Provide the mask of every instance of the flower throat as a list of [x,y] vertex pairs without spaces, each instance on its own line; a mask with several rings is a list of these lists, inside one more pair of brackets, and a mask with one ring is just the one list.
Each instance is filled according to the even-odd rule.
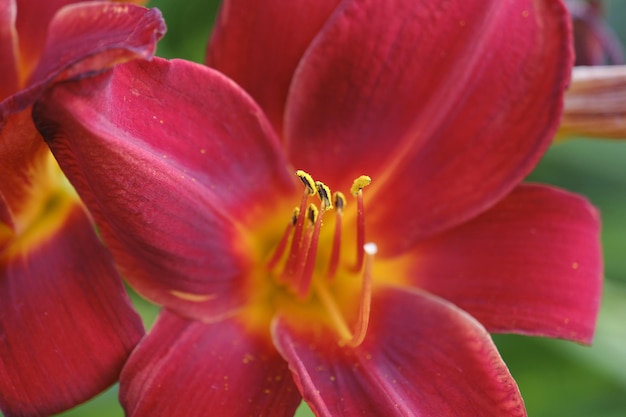
[[[331,193],[330,188],[320,181],[314,181],[311,175],[299,169],[296,173],[304,185],[304,192],[299,206],[295,208],[282,236],[267,263],[267,267],[273,274],[277,283],[288,288],[300,302],[306,300],[313,294],[317,296],[329,316],[338,335],[340,345],[359,346],[365,337],[369,320],[372,285],[372,264],[377,248],[374,243],[365,244],[365,233],[363,188],[371,183],[370,177],[364,175],[355,179],[350,191],[357,203],[356,218],[356,230],[355,261],[350,266],[340,263],[342,238],[342,225],[346,198],[342,192]],[[359,309],[356,322],[351,327],[346,321],[329,287],[338,275],[346,275],[345,271],[350,275],[361,273],[361,288],[359,298]],[[326,270],[321,276],[315,277],[319,240],[323,224],[322,219],[325,213],[334,209],[335,213],[335,227],[332,239],[332,246]],[[308,201],[317,195],[320,203],[315,204]],[[341,274],[340,265],[346,270]]]

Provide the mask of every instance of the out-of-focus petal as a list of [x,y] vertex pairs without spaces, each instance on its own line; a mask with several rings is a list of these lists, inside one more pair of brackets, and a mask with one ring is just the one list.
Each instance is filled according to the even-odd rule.
[[0,62],[2,66],[0,80],[0,101],[17,91],[19,86],[18,66],[17,57],[17,38],[15,28],[15,21],[17,12],[15,0],[0,0]]
[[67,218],[57,233],[29,250],[19,251],[12,247],[0,254],[0,409],[8,416],[49,416],[87,400],[115,382],[124,362],[144,332],[140,318],[133,309],[111,258],[98,239],[85,212],[76,203],[67,213]]
[[617,138],[626,139],[626,66],[599,66],[595,67],[575,67],[573,71],[572,84],[566,94],[564,111],[559,132],[559,137],[576,136],[591,136],[605,138]]
[[42,52],[45,42],[49,24],[57,11],[68,4],[81,2],[77,0],[49,0],[45,1],[33,0],[14,0],[19,11],[16,25],[19,35],[19,39],[20,57],[22,68],[25,72],[29,73],[36,64]]
[[604,17],[605,13],[604,7],[601,0],[566,0],[566,4],[572,16],[572,21],[574,40],[574,45],[576,58],[575,65],[589,65],[624,64],[624,53],[618,37],[607,23]]
[[288,89],[295,69],[306,48],[340,0],[303,0],[286,2],[279,0],[225,0],[222,5],[207,51],[206,64],[224,73],[245,89],[260,105],[278,132],[282,131],[284,107]]
[[159,9],[148,9],[130,4],[119,4],[107,2],[84,2],[65,7],[58,12],[50,23],[43,52],[38,65],[30,79],[30,83],[35,84],[49,79],[52,74],[56,76],[63,69],[65,77],[90,71],[97,71],[123,61],[137,57],[148,58],[152,56],[156,48],[156,43],[167,31]]
[[231,81],[207,67],[189,62],[156,60],[151,62],[138,61],[119,66],[110,74],[57,86],[34,110],[36,123],[62,167],[95,217],[104,237],[123,269],[125,278],[145,296],[186,315],[197,317],[223,313],[240,305],[248,288],[244,285],[252,256],[245,232],[250,224],[259,223],[259,210],[272,210],[274,203],[294,191],[297,178],[286,170],[286,163],[270,126],[255,103]]
[[286,363],[273,347],[268,336],[252,333],[243,322],[231,319],[209,324],[186,320],[164,310],[155,326],[134,351],[121,375],[120,399],[128,417],[183,417],[201,415],[230,416],[261,416],[292,417],[302,398],[293,382]]
[[165,25],[158,9],[148,9],[130,4],[123,4],[107,2],[84,2],[67,6],[56,13],[49,26],[42,55],[28,82],[28,87],[8,99],[0,108],[3,116],[22,110],[32,103],[50,82],[89,72],[102,70],[117,63],[139,57],[144,58],[151,57],[156,47],[156,42],[165,33]]
[[316,178],[331,178],[335,188],[348,189],[353,179],[362,174],[371,175],[373,182],[367,193],[385,203],[375,205],[368,216],[368,229],[374,238],[384,234],[408,237],[380,250],[401,251],[415,239],[430,235],[466,220],[496,202],[530,171],[551,141],[556,130],[562,106],[562,95],[570,76],[572,57],[568,15],[561,2],[547,1],[417,2],[413,0],[365,1],[345,1],[337,9],[305,55],[297,71],[288,96],[285,124],[288,152],[294,165],[309,172]]
[[112,0],[113,2],[126,3],[131,3],[139,5],[144,5],[149,2],[147,1],[149,0]]
[[602,275],[602,262],[599,241],[599,217],[594,207],[578,196],[556,189],[533,185],[523,185],[487,212],[468,223],[420,245],[411,252],[415,265],[412,276],[416,285],[453,302],[476,317],[491,332],[508,332],[564,338],[584,343],[591,343],[600,302]]
[[451,304],[425,293],[388,288],[374,292],[370,325],[364,342],[358,348],[340,347],[334,341],[334,335],[320,329],[291,322],[288,317],[281,317],[274,323],[273,332],[276,346],[289,363],[297,384],[307,402],[318,416],[478,416],[525,416],[524,406],[517,387],[485,329],[468,315]]

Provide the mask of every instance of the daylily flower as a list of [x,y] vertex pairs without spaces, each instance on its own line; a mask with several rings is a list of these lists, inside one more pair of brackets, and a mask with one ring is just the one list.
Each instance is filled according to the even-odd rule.
[[0,179],[0,334],[0,408],[5,416],[46,416],[69,408],[92,397],[116,381],[124,361],[144,333],[141,321],[131,305],[111,256],[96,235],[92,221],[34,126],[31,117],[31,106],[53,82],[90,73],[130,59],[150,57],[165,28],[159,12],[134,5],[99,2],[0,0]]
[[549,186],[520,184],[549,145],[557,128],[572,63],[569,17],[563,4],[556,1],[466,1],[362,0],[285,2],[232,0],[224,2],[209,49],[209,64],[226,73],[182,60],[128,63],[93,78],[58,85],[34,108],[35,123],[91,212],[129,283],[142,295],[164,306],[159,319],[131,356],[120,377],[120,398],[128,416],[251,415],[292,416],[302,397],[318,416],[394,415],[523,416],[526,412],[517,387],[487,332],[515,332],[591,343],[599,303],[601,275],[597,212],[583,198]]

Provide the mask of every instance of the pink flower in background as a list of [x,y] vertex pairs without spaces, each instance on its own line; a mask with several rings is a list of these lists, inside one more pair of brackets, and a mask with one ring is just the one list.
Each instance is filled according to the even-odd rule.
[[136,348],[122,372],[120,398],[128,416],[251,415],[292,416],[302,397],[318,416],[396,415],[525,416],[520,393],[487,332],[507,332],[563,338],[583,343],[592,341],[599,301],[602,269],[598,237],[598,213],[583,198],[548,186],[520,184],[550,144],[557,127],[572,63],[569,16],[560,1],[461,1],[365,0],[284,2],[232,0],[224,2],[208,52],[208,64],[225,73],[185,61],[131,62],[92,78],[57,85],[34,109],[35,123],[95,219],[128,282],[144,296],[165,307],[153,329]]
[[115,382],[124,362],[144,332],[140,319],[130,304],[109,252],[101,244],[90,219],[74,191],[65,178],[31,120],[31,106],[53,82],[97,71],[130,59],[150,57],[165,28],[160,12],[133,5],[105,2],[0,0],[0,179],[0,334],[0,408],[5,416],[46,416],[62,411],[90,398]]

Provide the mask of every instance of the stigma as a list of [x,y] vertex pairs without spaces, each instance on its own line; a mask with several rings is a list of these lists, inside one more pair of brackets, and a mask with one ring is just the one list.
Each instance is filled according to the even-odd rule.
[[[296,206],[287,222],[283,235],[277,243],[266,264],[276,284],[284,287],[302,304],[314,299],[314,304],[322,306],[325,316],[329,318],[335,330],[340,345],[358,346],[364,339],[368,326],[371,300],[373,260],[378,248],[374,243],[365,243],[365,213],[363,189],[371,183],[371,178],[363,175],[355,179],[349,191],[356,201],[355,215],[349,218],[355,223],[348,229],[353,232],[354,246],[353,255],[342,253],[342,249],[347,245],[343,242],[344,214],[348,205],[345,195],[340,191],[331,192],[330,187],[320,181],[315,181],[311,175],[299,169],[295,174],[303,184],[304,188],[300,203]],[[354,314],[347,314],[334,291],[341,285],[336,285],[338,280],[352,280],[349,284],[356,279],[360,279],[360,292],[350,296],[357,299],[358,311]],[[323,245],[319,245],[325,218],[330,212],[334,212],[334,229],[324,233]],[[351,317],[351,322],[345,319],[347,315]]]

